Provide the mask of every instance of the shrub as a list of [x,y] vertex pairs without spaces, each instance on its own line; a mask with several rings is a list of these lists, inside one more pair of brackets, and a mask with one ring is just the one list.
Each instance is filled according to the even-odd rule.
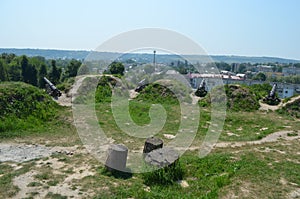
[[278,113],[291,116],[293,117],[300,118],[300,99],[298,99],[291,103],[286,104],[285,106],[278,110],[277,111]]
[[184,169],[180,163],[181,162],[177,160],[172,164],[163,168],[158,169],[148,165],[145,166],[153,169],[157,169],[150,172],[143,173],[143,175],[144,183],[148,185],[160,184],[163,185],[173,184],[175,182],[179,180],[182,180],[184,175]]
[[211,91],[213,94],[213,98],[211,93],[202,99],[198,102],[201,107],[205,107],[210,106],[212,101],[215,105],[221,105],[226,102],[226,106],[228,110],[235,111],[251,111],[258,110],[260,106],[259,105],[259,101],[258,103],[259,98],[255,92],[254,92],[246,86],[236,85],[224,85],[226,96],[227,99],[225,99],[223,88],[222,86],[218,87],[216,87]]

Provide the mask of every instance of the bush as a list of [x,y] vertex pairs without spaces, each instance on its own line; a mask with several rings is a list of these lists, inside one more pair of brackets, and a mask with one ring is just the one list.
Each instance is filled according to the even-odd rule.
[[[184,168],[181,166],[180,161],[177,160],[172,164],[163,168],[161,168],[159,169],[151,167],[153,168],[151,169],[156,169],[155,171],[143,173],[143,175],[144,183],[147,185],[152,185],[156,184],[165,185],[172,184],[177,181],[180,180],[182,180],[184,175]],[[147,165],[146,167],[150,167],[152,166]]]
[[225,100],[224,92],[223,91],[223,87],[216,87],[210,92],[214,93],[213,98],[212,98],[211,94],[208,95],[202,99],[198,102],[200,107],[206,107],[210,106],[212,101],[215,105],[221,105],[225,102],[226,102],[226,106],[228,110],[235,111],[251,111],[258,110],[260,106],[258,101],[260,97],[251,89],[250,90],[247,86],[237,85],[224,85],[226,96],[227,99]]
[[291,116],[293,117],[300,118],[300,99],[298,99],[291,103],[286,104],[285,106],[278,110],[277,111],[278,113]]
[[166,80],[161,84],[155,83],[147,85],[139,94],[136,99],[139,100],[155,103],[164,104],[178,104],[179,100],[187,102],[191,102],[191,98],[189,95],[189,91],[182,85],[178,83],[172,81],[168,81]]
[[63,93],[68,93],[72,87],[73,83],[74,85],[75,79],[76,78],[68,78],[67,80],[60,84],[59,84],[56,86],[58,90],[59,89],[61,91],[65,92]]
[[255,93],[256,97],[257,101],[258,100],[262,99],[268,95],[272,88],[273,87],[269,84],[253,84],[255,85],[247,86],[251,92]]

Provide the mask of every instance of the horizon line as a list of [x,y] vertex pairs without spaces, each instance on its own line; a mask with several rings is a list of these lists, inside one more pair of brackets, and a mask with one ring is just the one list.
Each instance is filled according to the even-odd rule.
[[[289,58],[277,56],[263,55],[242,55],[232,54],[228,54],[224,53],[226,54],[207,54],[207,56],[218,56],[237,57],[262,58],[276,58],[289,60],[298,61],[300,62],[300,59],[294,58]],[[0,49],[7,49],[26,50],[47,50],[66,51],[80,51],[93,52],[97,52],[97,51],[86,49],[71,49],[53,48],[44,48],[26,47],[0,47]],[[115,53],[126,54],[126,53],[120,52],[102,52],[98,51],[98,52],[103,53]],[[197,54],[181,54],[183,55],[192,56]],[[151,53],[144,52],[140,54],[151,54],[153,53]],[[169,54],[165,53],[166,54],[157,54],[160,55],[171,55],[173,54]],[[129,54],[138,54],[140,53],[134,52],[132,53],[128,53]],[[174,55],[176,55],[175,53]],[[206,56],[205,54],[204,56]]]

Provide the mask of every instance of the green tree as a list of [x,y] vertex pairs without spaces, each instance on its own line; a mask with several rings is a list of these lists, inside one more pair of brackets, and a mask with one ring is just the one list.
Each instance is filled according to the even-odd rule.
[[52,60],[51,63],[52,69],[50,73],[49,74],[50,81],[54,84],[58,84],[60,79],[61,72],[62,71],[58,69],[56,65],[56,61],[54,60]]
[[23,81],[26,83],[33,84],[31,85],[37,86],[37,70],[35,66],[31,64],[29,64],[29,62],[28,58],[24,55],[21,57],[21,61],[22,77]]
[[12,54],[2,53],[1,56],[2,59],[5,60],[5,61],[8,65],[16,56],[17,55],[10,53]]
[[42,64],[38,72],[38,84],[40,88],[45,88],[45,82],[43,78],[46,76],[47,76],[47,69],[45,64]]
[[120,62],[112,62],[109,67],[109,70],[111,74],[115,74],[124,75],[124,69],[125,71],[124,65]]
[[0,62],[0,81],[7,81],[7,73],[5,65],[3,61],[1,59]]
[[24,54],[21,58],[21,67],[22,71],[21,75],[22,73],[22,78],[24,82],[28,82],[29,76],[29,72],[28,67],[29,63],[28,65],[28,59]]
[[254,80],[265,81],[267,77],[266,76],[264,73],[259,73],[253,78]]
[[247,69],[246,65],[244,64],[240,64],[238,68],[238,73],[245,73]]
[[66,73],[66,77],[75,77],[77,74],[80,67],[82,63],[81,62],[74,59],[72,59],[67,66]]
[[12,61],[8,66],[7,73],[8,71],[8,77],[9,81],[20,81],[22,80],[21,71],[22,71],[19,62],[18,64],[18,59],[16,59]]

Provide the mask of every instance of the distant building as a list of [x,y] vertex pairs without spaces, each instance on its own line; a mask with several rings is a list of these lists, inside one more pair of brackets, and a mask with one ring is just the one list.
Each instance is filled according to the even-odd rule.
[[229,71],[226,75],[224,71],[223,72],[222,74],[198,74],[192,73],[194,74],[189,74],[188,77],[190,80],[191,86],[194,88],[198,88],[202,80],[205,79],[206,83],[207,89],[210,90],[214,87],[218,85],[227,84],[233,84],[238,83],[242,84],[242,83],[245,79],[235,75],[232,75]]
[[266,65],[258,65],[256,66],[257,72],[265,72],[263,73],[269,72],[273,72],[272,66]]
[[299,75],[300,75],[300,68],[290,67],[286,68],[283,68],[282,70],[283,76]]

